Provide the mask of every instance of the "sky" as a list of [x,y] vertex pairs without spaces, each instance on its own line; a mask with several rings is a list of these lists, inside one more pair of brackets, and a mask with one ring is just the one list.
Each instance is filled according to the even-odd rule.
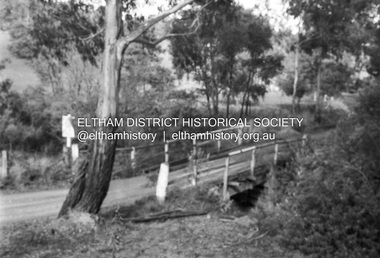
[[240,4],[246,9],[256,9],[257,11],[255,12],[268,15],[270,17],[272,24],[278,30],[280,26],[284,26],[291,29],[296,33],[298,26],[298,21],[291,16],[286,14],[286,7],[283,3],[283,0],[235,0]]
[[[297,29],[297,21],[293,19],[293,17],[286,15],[286,7],[282,2],[282,0],[236,0],[236,2],[243,6],[246,9],[256,9],[255,14],[265,14],[269,16],[273,25],[275,29],[279,29],[281,25],[290,28],[294,31],[298,30]],[[158,14],[157,6],[161,5],[165,6],[165,3],[167,3],[167,0],[150,0],[150,5],[145,4],[145,1],[137,1],[138,5],[138,13],[147,16],[154,15]]]
[[[283,0],[235,0],[239,3],[245,8],[247,9],[254,8],[256,4],[257,5],[263,6],[267,3],[272,8],[277,8],[281,6],[283,6],[282,1]],[[144,10],[153,14],[157,12],[157,8],[156,6],[160,4],[164,3],[168,0],[150,0],[150,6],[146,6],[145,1],[138,1],[139,4]],[[180,2],[182,1],[177,1]]]

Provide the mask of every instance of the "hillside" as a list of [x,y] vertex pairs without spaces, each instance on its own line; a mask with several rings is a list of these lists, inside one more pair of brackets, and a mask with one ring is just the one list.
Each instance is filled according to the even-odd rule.
[[8,47],[11,43],[10,36],[7,31],[0,31],[0,60],[8,59],[10,61],[6,63],[6,69],[2,71],[1,70],[0,79],[1,80],[8,78],[12,80],[13,84],[12,88],[18,91],[22,91],[30,86],[37,86],[40,82],[38,76],[27,62],[27,61],[17,58],[12,55],[8,49]]

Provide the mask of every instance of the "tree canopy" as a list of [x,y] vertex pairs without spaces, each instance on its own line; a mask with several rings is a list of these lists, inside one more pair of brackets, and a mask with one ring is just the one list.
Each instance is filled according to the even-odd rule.
[[[243,105],[249,102],[249,98],[257,102],[257,97],[265,95],[265,86],[270,78],[276,74],[281,66],[280,61],[282,57],[266,55],[266,51],[271,49],[272,28],[264,17],[256,16],[239,6],[223,2],[206,6],[199,15],[196,10],[184,11],[182,19],[174,20],[172,33],[183,34],[183,36],[176,37],[171,39],[173,62],[180,75],[184,72],[194,74],[194,78],[203,84],[203,92],[206,96],[210,113],[218,116],[219,95],[223,92],[227,97],[228,101],[227,108],[227,117],[230,97],[242,92],[244,96]],[[197,32],[192,33],[187,31],[188,25],[198,26]],[[259,79],[254,81],[253,77]]]

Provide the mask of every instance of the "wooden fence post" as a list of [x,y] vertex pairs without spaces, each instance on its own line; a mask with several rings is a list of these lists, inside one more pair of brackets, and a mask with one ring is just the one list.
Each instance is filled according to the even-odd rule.
[[196,138],[194,138],[193,141],[193,158],[194,156],[193,160],[196,160],[197,158],[197,147]]
[[255,129],[254,124],[254,120],[252,117],[249,121],[249,133],[255,132],[254,131],[254,127]]
[[193,165],[193,173],[192,184],[193,186],[197,186],[197,178],[198,180],[197,176],[198,178],[197,171],[197,159],[196,161],[195,156],[193,160],[192,159]]
[[1,179],[3,179],[7,177],[8,175],[7,157],[7,152],[8,151],[4,150],[2,152],[2,158],[1,175]]
[[168,163],[169,165],[169,143],[167,140],[165,143],[165,163]]
[[274,161],[274,165],[277,165],[278,155],[278,143],[276,143],[275,146]]
[[238,129],[238,138],[239,136],[238,141],[238,145],[242,145],[242,143],[243,131],[241,127]]
[[306,146],[307,136],[305,133],[302,138],[302,147],[305,147]]
[[134,146],[132,146],[132,149],[130,155],[131,163],[131,167],[133,171],[135,170],[136,166],[136,151]]
[[229,166],[230,156],[227,156],[225,163],[225,169],[223,185],[223,201],[227,201],[228,198],[227,193],[228,182]]
[[254,173],[255,165],[255,154],[256,148],[255,146],[252,150],[251,158],[250,169],[250,175],[253,180],[256,180]]
[[193,174],[191,182],[193,186],[196,186],[197,184],[197,145],[196,138],[194,138],[193,141],[192,165],[193,170],[192,172]]

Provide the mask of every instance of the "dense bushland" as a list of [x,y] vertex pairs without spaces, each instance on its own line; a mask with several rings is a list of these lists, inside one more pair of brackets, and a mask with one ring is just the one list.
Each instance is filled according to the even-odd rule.
[[380,105],[378,101],[380,94],[378,87],[372,87],[363,93],[356,113],[342,118],[333,134],[323,142],[316,142],[312,144],[313,151],[309,152],[299,153],[292,167],[295,174],[295,179],[278,205],[281,209],[281,216],[268,218],[273,224],[266,226],[282,228],[279,232],[283,242],[287,247],[297,249],[313,257],[380,257],[380,194],[379,190],[380,182],[379,165],[380,127]]

